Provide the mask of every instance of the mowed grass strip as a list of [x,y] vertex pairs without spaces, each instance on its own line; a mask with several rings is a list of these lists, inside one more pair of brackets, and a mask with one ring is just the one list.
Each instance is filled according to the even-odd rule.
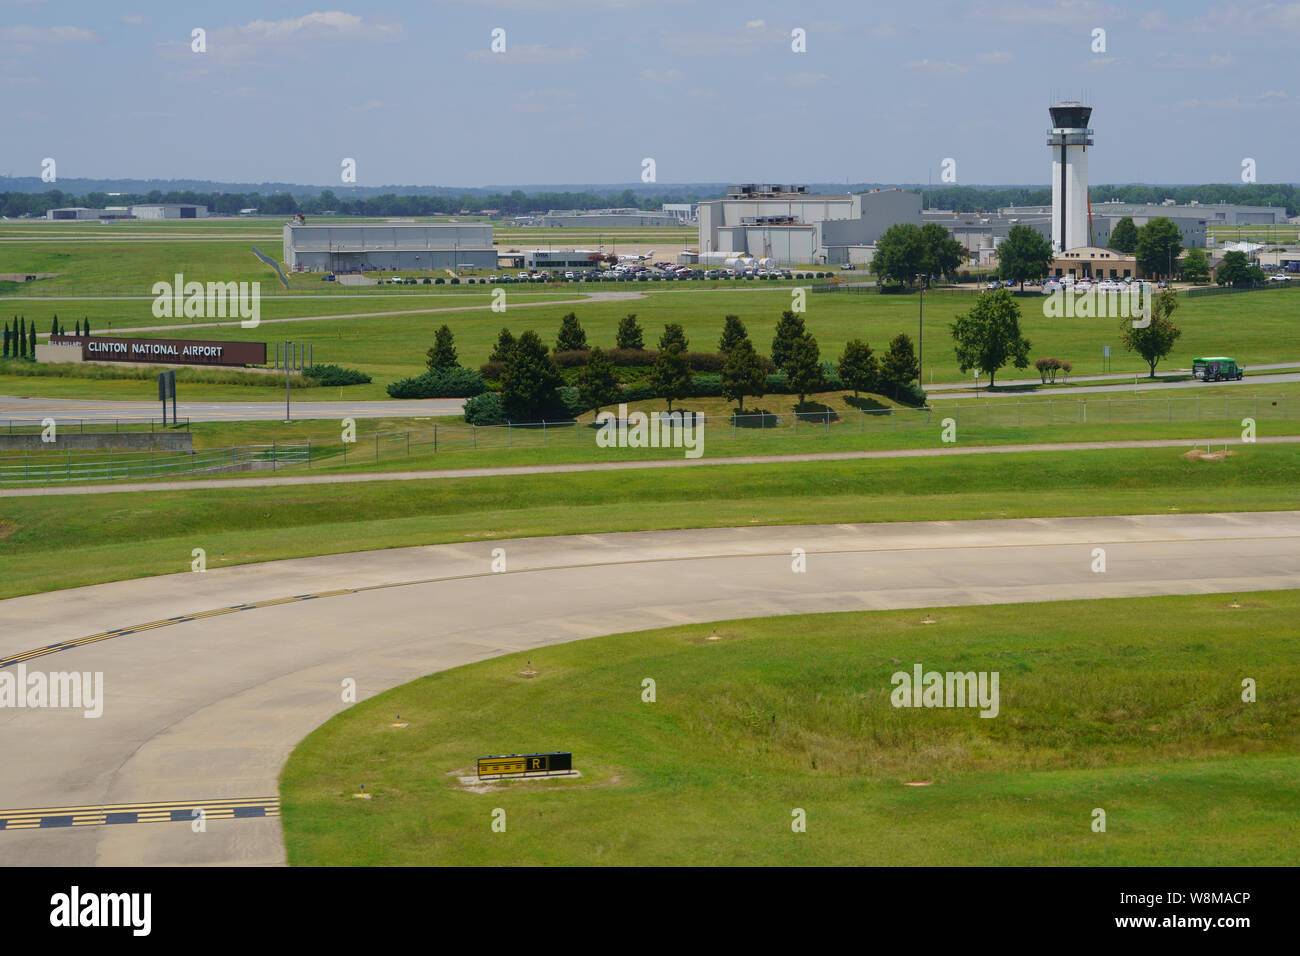
[[819,461],[635,471],[266,487],[180,490],[0,499],[0,597],[189,570],[193,547],[205,548],[209,568],[294,557],[450,542],[527,536],[726,526],[1293,509],[1300,500],[1300,447],[1255,445],[1223,461],[1190,461],[1176,448],[837,462]]
[[[1238,610],[1220,595],[931,609],[938,623],[922,626],[923,610],[831,614],[732,621],[697,625],[611,636],[537,649],[435,674],[354,705],[307,737],[292,754],[280,778],[286,845],[293,865],[1295,865],[1300,855],[1292,836],[1300,818],[1292,782],[1300,765],[1300,592],[1242,594]],[[919,663],[927,670],[999,673],[999,714],[987,720],[974,708],[897,708],[891,705],[892,675]],[[507,783],[487,793],[468,792],[458,782],[482,755],[571,749],[581,779]],[[506,811],[506,833],[490,828],[495,807]],[[1242,701],[1244,678],[1256,681],[1258,701]],[[795,808],[806,811],[807,832],[791,831]],[[1091,830],[1095,807],[1106,811],[1106,833]],[[641,699],[646,677],[655,680],[655,702]],[[362,783],[372,800],[352,799]]]

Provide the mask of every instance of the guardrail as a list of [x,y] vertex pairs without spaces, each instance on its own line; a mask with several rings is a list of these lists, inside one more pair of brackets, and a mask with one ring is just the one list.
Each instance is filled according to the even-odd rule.
[[[63,431],[75,431],[81,434],[108,433],[152,432],[166,430],[190,431],[190,421],[188,417],[178,422],[159,419],[73,419],[53,416],[58,428]],[[0,420],[0,432],[19,434],[25,431],[40,431],[46,426],[43,419],[12,419]]]

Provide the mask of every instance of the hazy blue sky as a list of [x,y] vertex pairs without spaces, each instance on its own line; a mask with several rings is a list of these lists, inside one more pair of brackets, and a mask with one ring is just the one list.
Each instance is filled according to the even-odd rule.
[[[773,181],[938,182],[943,158],[955,159],[958,183],[1044,183],[1048,181],[1047,108],[1052,91],[1086,95],[1095,108],[1091,182],[1240,182],[1242,158],[1254,158],[1259,182],[1300,181],[1300,2],[1105,3],[1082,0],[873,3],[683,2],[679,0],[377,0],[334,7],[284,0],[208,3],[0,0],[0,89],[6,112],[0,143],[0,174],[38,176],[42,157],[55,157],[59,177],[204,178],[223,181],[284,181],[338,186],[341,159],[353,157],[359,184],[623,183],[640,179],[642,158],[654,157],[658,182]],[[191,30],[206,29],[206,53],[191,52]],[[792,52],[791,30],[806,30],[806,52]],[[505,29],[505,53],[490,51],[494,28]],[[1092,52],[1097,28],[1105,30],[1106,53]]]

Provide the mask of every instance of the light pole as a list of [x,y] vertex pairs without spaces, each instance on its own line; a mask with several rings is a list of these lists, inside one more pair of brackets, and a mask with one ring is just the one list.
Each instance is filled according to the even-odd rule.
[[922,375],[922,370],[923,362],[922,358],[923,352],[923,316],[924,284],[925,276],[921,274],[916,274],[919,286],[918,343],[917,357],[918,367],[918,377],[917,382],[919,387],[923,388]]

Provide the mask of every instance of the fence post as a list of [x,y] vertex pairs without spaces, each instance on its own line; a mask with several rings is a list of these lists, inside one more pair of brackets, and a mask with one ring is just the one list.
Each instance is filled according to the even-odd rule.
[[273,439],[273,472],[276,470],[277,466],[278,455],[277,450],[277,442]]
[[436,455],[438,448],[438,427],[436,422],[433,427],[434,437],[434,452]]
[[829,408],[824,413],[824,420],[825,430],[827,434],[829,430]]
[[512,423],[508,421],[507,423],[508,435],[508,448],[512,448]]

